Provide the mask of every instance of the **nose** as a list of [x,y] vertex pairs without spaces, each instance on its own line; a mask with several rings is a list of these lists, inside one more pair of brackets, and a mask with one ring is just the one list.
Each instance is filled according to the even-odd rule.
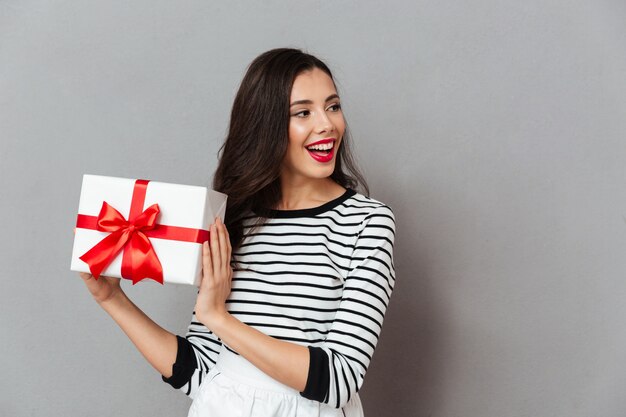
[[318,134],[324,133],[328,133],[334,131],[335,127],[334,125],[324,110],[323,112],[318,112],[318,116],[316,122],[316,129]]

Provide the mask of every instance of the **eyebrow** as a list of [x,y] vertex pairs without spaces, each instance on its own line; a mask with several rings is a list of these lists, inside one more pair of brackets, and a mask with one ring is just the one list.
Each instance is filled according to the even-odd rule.
[[[291,106],[289,107],[300,104],[313,104],[313,101],[311,100],[305,99],[307,100],[301,100],[295,101],[289,105]],[[325,102],[327,102],[336,98],[338,99],[339,98],[338,94],[332,94],[325,99]]]

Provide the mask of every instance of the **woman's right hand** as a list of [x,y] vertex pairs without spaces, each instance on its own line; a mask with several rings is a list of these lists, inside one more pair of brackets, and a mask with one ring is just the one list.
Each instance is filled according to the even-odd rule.
[[121,279],[112,277],[101,276],[96,280],[92,274],[80,272],[79,275],[83,280],[94,299],[100,304],[109,300],[123,293],[120,284]]

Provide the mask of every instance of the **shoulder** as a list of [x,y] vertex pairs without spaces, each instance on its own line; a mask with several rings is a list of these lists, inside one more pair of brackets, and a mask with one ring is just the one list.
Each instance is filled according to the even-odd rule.
[[372,197],[364,195],[358,192],[354,192],[342,205],[346,211],[352,210],[353,211],[358,210],[363,216],[363,222],[367,222],[369,219],[376,218],[385,218],[390,222],[395,224],[395,215],[392,208],[388,205]]
[[356,237],[364,235],[382,234],[392,239],[396,229],[395,225],[396,221],[394,212],[390,206],[372,197],[364,195],[358,192],[350,191],[351,195],[335,208],[335,213],[348,221],[352,228],[352,232]]

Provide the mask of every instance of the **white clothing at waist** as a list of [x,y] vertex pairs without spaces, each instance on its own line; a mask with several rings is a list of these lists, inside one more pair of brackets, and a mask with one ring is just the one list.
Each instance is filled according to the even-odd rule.
[[337,409],[313,400],[301,396],[297,390],[285,385],[269,376],[257,368],[245,358],[230,351],[226,347],[222,346],[216,365],[211,370],[201,384],[199,394],[194,400],[189,412],[189,417],[232,417],[233,415],[249,417],[259,416],[284,417],[363,417],[363,411],[357,392],[346,406],[341,409]]
[[287,394],[300,395],[298,391],[274,379],[263,372],[243,357],[233,353],[223,346],[215,366],[220,372],[232,379],[239,382],[259,389]]

